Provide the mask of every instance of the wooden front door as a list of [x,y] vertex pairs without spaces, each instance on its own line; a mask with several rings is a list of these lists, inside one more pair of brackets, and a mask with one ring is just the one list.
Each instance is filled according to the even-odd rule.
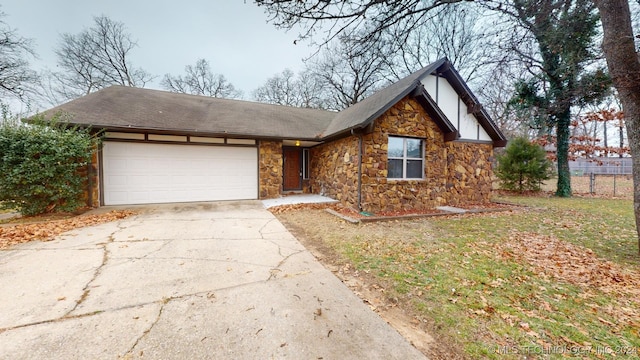
[[284,161],[283,168],[283,190],[302,190],[302,165],[302,153],[301,149],[297,148],[293,148],[291,149],[283,149]]

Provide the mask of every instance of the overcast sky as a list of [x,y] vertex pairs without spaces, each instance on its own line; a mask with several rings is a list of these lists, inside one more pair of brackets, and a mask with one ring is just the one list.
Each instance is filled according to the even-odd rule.
[[267,78],[287,68],[297,72],[304,66],[302,59],[312,53],[312,49],[305,43],[294,45],[298,32],[294,31],[286,32],[266,23],[267,15],[251,0],[115,0],[101,1],[79,0],[2,0],[0,9],[6,16],[2,19],[21,36],[32,39],[39,58],[32,61],[32,69],[39,70],[46,68],[55,69],[56,63],[54,48],[58,43],[62,33],[76,34],[93,24],[93,16],[105,15],[113,20],[123,22],[139,46],[131,52],[133,64],[157,76],[153,83],[145,87],[158,88],[160,79],[166,72],[174,75],[183,74],[185,65],[194,64],[199,57],[208,60],[214,73],[224,74],[231,83],[244,92],[244,98],[249,100],[251,91],[263,84]]

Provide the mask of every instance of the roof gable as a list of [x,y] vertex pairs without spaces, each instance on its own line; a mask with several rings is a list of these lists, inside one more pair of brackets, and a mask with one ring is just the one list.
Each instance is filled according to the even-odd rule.
[[447,142],[459,138],[458,132],[442,110],[424,88],[422,81],[428,75],[436,75],[445,78],[453,88],[457,94],[490,137],[496,147],[506,146],[506,138],[498,128],[459,74],[454,68],[448,59],[443,58],[417,71],[379,91],[367,98],[338,113],[326,130],[323,134],[325,138],[339,135],[357,128],[364,128],[407,95],[411,95],[424,107],[427,112],[443,131]]
[[446,60],[442,59],[422,69],[415,72],[377,92],[363,100],[339,112],[325,131],[323,135],[325,137],[334,136],[345,131],[349,131],[354,128],[361,128],[366,126],[385,112],[414,90],[418,85],[421,77],[432,72]]

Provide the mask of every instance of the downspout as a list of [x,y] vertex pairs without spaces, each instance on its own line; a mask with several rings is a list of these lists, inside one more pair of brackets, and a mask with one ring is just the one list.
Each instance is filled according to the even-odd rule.
[[352,128],[351,130],[351,134],[357,136],[358,140],[358,163],[357,194],[357,204],[356,204],[358,211],[362,211],[361,203],[362,201],[362,155],[363,157],[362,144],[363,142],[361,133],[356,134]]

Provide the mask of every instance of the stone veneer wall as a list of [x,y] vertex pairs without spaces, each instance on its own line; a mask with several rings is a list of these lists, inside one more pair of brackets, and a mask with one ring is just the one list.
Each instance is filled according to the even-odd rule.
[[447,204],[453,206],[474,203],[485,203],[490,201],[492,188],[492,171],[493,149],[492,144],[486,144],[456,141],[447,143],[448,152],[447,161],[448,166],[447,191]]
[[283,171],[282,141],[261,141],[259,143],[259,199],[277,198],[282,194]]
[[[459,205],[489,201],[491,189],[491,158],[494,149],[491,144],[456,142],[444,142],[443,133],[424,110],[421,105],[407,96],[377,119],[372,133],[364,136],[364,145],[362,191],[362,209],[369,212],[406,210],[413,209],[428,209],[443,205]],[[421,138],[425,140],[424,180],[401,180],[387,179],[387,147],[389,135],[403,136]]]
[[[489,201],[491,190],[491,158],[493,154],[492,144],[461,142],[444,142],[442,131],[430,118],[419,103],[407,97],[399,102],[376,120],[373,132],[363,136],[362,193],[361,210],[372,212],[418,209],[429,209],[442,205],[459,205]],[[324,194],[339,200],[346,206],[357,207],[357,149],[358,139],[354,135],[312,149],[311,158],[311,174],[312,192]],[[389,135],[405,136],[425,139],[425,147],[424,180],[399,180],[387,179],[387,147]]]
[[340,201],[347,206],[351,207],[355,207],[357,203],[358,151],[358,139],[353,136],[341,139],[317,146],[310,149],[310,192],[325,195]]
[[99,180],[99,176],[98,151],[93,151],[91,158],[91,162],[85,167],[78,172],[78,176],[84,178],[82,200],[88,207],[100,207],[100,196],[99,189],[100,185]]

